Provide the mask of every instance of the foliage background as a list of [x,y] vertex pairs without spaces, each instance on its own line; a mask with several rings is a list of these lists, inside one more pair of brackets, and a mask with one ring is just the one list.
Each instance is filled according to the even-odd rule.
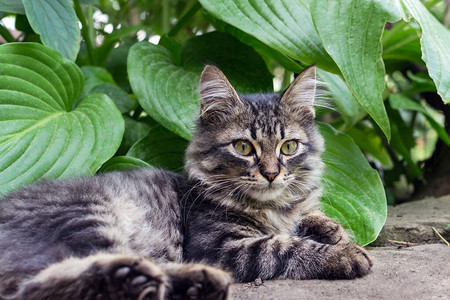
[[280,1],[230,0],[219,1],[205,0],[124,1],[119,0],[5,0],[0,3],[0,34],[3,40],[0,50],[0,195],[44,178],[65,178],[145,166],[161,167],[182,172],[184,151],[191,136],[194,121],[199,109],[198,80],[203,66],[210,62],[221,68],[240,93],[282,91],[297,74],[310,64],[318,64],[320,79],[327,84],[334,110],[318,107],[318,124],[326,141],[323,207],[326,213],[340,221],[353,235],[356,242],[365,245],[376,238],[386,218],[386,203],[394,204],[434,184],[436,178],[444,178],[450,174],[449,135],[450,72],[446,69],[450,62],[450,41],[448,7],[444,1],[394,0],[387,1],[367,0],[284,0]]

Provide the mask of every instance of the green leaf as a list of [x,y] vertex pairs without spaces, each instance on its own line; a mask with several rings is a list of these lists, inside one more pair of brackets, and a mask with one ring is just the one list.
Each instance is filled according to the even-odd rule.
[[80,47],[80,31],[78,27],[77,18],[74,10],[72,6],[72,1],[68,0],[22,0],[24,5],[27,17],[34,31],[41,36],[41,39],[44,45],[56,50],[61,54],[74,62]]
[[225,0],[221,1],[209,0],[200,0],[200,2],[207,11],[216,18],[234,26],[239,29],[256,38],[268,46],[292,58],[300,61],[305,65],[310,65],[316,63],[322,69],[336,73],[338,70],[335,64],[325,50],[314,28],[308,5],[308,0],[285,0],[275,1],[263,0],[259,1],[245,0]]
[[402,156],[404,160],[407,164],[409,168],[408,173],[409,179],[413,179],[418,178],[424,180],[423,175],[421,170],[413,160],[410,151],[413,146],[414,148],[415,142],[413,136],[413,132],[411,128],[405,123],[398,111],[393,109],[390,105],[387,105],[389,117],[391,121],[392,127],[392,139],[390,144],[395,151]]
[[382,40],[383,50],[382,56],[387,68],[392,64],[396,62],[400,61],[404,62],[405,60],[415,62],[422,63],[421,54],[420,43],[416,28],[406,27],[404,22],[399,22],[391,29],[383,34]]
[[106,62],[111,52],[119,41],[123,38],[129,36],[134,33],[142,29],[148,29],[148,26],[142,25],[137,25],[135,26],[131,26],[114,30],[111,34],[106,35],[102,43],[99,47],[94,48],[94,52],[93,54],[95,62],[99,65],[105,65]]
[[326,149],[322,156],[325,166],[323,177],[324,192],[321,201],[321,206],[326,214],[336,219],[346,228],[353,238],[355,242],[361,245],[365,245],[376,239],[386,220],[387,211],[386,198],[382,183],[376,171],[372,169],[359,149],[348,135],[338,132],[328,125],[323,123],[318,123],[320,132],[324,136]]
[[143,161],[139,159],[131,157],[125,156],[116,156],[105,162],[99,170],[99,172],[103,172],[120,171],[133,169],[145,167],[151,167],[150,165]]
[[0,3],[0,11],[4,12],[20,14],[25,14],[25,9],[23,4],[21,0],[2,0]]
[[403,93],[407,95],[414,94],[412,93],[429,92],[436,92],[436,87],[434,83],[430,77],[425,73],[420,72],[415,74],[408,70],[407,73],[408,78],[410,79],[412,84],[409,88],[404,90]]
[[83,92],[84,95],[89,93],[94,87],[100,84],[105,83],[115,84],[115,82],[112,76],[105,68],[93,66],[83,66],[81,69],[85,78],[85,83],[84,87]]
[[382,49],[380,40],[386,20],[397,20],[403,14],[396,0],[391,4],[383,1],[367,0],[342,1],[328,0],[324,1],[310,0],[310,7],[313,21],[319,35],[326,49],[338,66],[356,98],[381,128],[389,141],[390,138],[390,129],[389,122],[383,102],[382,94],[384,90],[384,80],[385,72],[383,62],[381,58]]
[[318,69],[318,77],[326,83],[326,88],[330,91],[335,104],[345,123],[345,128],[347,129],[351,127],[364,117],[365,111],[358,102],[353,95],[345,81],[338,75],[334,74]]
[[293,72],[300,73],[304,70],[306,66],[303,66],[296,61],[287,56],[280,52],[266,45],[254,37],[235,27],[231,25],[214,18],[210,15],[205,13],[205,17],[211,22],[216,30],[230,34],[241,42],[251,47],[263,56],[267,56],[271,58],[277,62],[285,68]]
[[124,129],[123,118],[111,100],[105,95],[91,95],[81,100],[74,110],[71,109],[74,102],[78,97],[83,86],[83,77],[79,67],[56,52],[40,44],[26,43],[12,43],[0,46],[0,138],[0,194],[4,194],[21,186],[43,178],[61,178],[94,174],[102,164],[115,153],[120,144]]
[[357,127],[353,127],[347,132],[362,151],[369,154],[374,158],[384,165],[385,169],[390,169],[394,167],[393,162],[388,152],[384,146],[381,138],[377,133],[375,129],[367,126],[360,122]]
[[161,126],[158,126],[151,129],[145,137],[135,143],[128,152],[126,155],[140,159],[155,167],[158,167],[179,172],[183,171],[184,161],[184,154],[188,144],[188,142]]
[[153,119],[173,132],[188,140],[191,138],[193,122],[199,111],[199,102],[198,85],[202,68],[208,63],[212,63],[218,66],[225,74],[238,92],[247,93],[272,90],[272,77],[264,62],[254,50],[226,34],[217,32],[213,32],[187,40],[180,50],[181,57],[177,58],[173,53],[162,46],[143,42],[136,44],[131,48],[128,58],[128,71],[133,91],[142,107]]
[[129,81],[127,72],[123,71],[127,69],[127,59],[129,51],[133,43],[126,43],[116,48],[112,49],[107,59],[105,67],[112,75],[115,81],[122,89],[128,93],[132,93]]
[[[158,45],[160,45],[164,47],[172,53],[176,58],[180,58],[181,49],[182,45],[177,41],[167,35],[162,35],[158,43]],[[181,61],[177,61],[176,64],[179,65]]]
[[90,92],[90,94],[100,93],[105,94],[113,101],[121,113],[127,113],[136,108],[137,104],[137,101],[133,100],[121,89],[115,85],[107,82],[98,85],[93,88]]
[[435,83],[439,94],[445,103],[450,103],[450,73],[447,68],[450,64],[450,31],[441,24],[425,7],[419,0],[402,0],[409,12],[419,24],[422,30],[421,44],[422,46],[423,59],[427,66],[430,76]]
[[398,93],[394,94],[390,94],[389,101],[393,109],[401,109],[417,111],[423,114],[429,122],[431,126],[435,129],[439,137],[450,147],[450,138],[446,131],[444,127],[440,125],[426,109],[421,105],[413,100],[402,94]]
[[159,126],[157,122],[147,116],[138,120],[133,119],[125,115],[124,116],[125,126],[125,130],[122,142],[116,154],[117,155],[125,155],[134,144],[139,140],[146,136],[152,128]]
[[88,4],[99,5],[99,0],[79,0],[80,4]]

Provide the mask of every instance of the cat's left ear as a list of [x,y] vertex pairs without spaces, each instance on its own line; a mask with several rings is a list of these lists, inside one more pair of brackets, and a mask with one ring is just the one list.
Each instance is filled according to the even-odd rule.
[[284,93],[280,101],[295,112],[299,114],[303,117],[310,119],[314,119],[315,115],[314,104],[314,100],[317,92],[316,67],[315,65],[309,67],[299,74]]

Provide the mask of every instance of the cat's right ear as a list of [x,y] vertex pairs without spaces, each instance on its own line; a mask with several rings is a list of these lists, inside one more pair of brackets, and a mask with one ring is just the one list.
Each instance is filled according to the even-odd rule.
[[204,69],[201,75],[199,90],[201,98],[201,119],[208,121],[221,121],[225,120],[227,116],[236,112],[238,107],[242,103],[238,95],[224,74],[216,67],[212,65],[207,65]]
[[306,119],[313,120],[315,116],[314,105],[314,101],[316,97],[317,92],[317,73],[315,65],[306,68],[302,73],[300,73],[297,77],[290,85],[283,95],[280,101],[286,105],[291,111],[293,113]]

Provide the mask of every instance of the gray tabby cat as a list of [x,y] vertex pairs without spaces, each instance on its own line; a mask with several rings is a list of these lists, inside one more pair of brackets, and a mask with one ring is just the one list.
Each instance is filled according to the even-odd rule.
[[65,181],[45,181],[12,193],[0,200],[0,299],[222,299],[227,297],[231,276],[238,282],[252,281],[257,278],[328,279],[355,278],[369,272],[371,261],[364,249],[352,243],[342,227],[317,209],[321,193],[320,180],[322,165],[320,158],[323,148],[323,140],[314,124],[313,101],[317,93],[315,67],[306,68],[283,94],[238,95],[220,70],[208,65],[201,75],[200,90],[202,105],[196,131],[186,153],[186,173],[181,175],[162,170],[146,169],[108,173],[90,178],[82,178]]

